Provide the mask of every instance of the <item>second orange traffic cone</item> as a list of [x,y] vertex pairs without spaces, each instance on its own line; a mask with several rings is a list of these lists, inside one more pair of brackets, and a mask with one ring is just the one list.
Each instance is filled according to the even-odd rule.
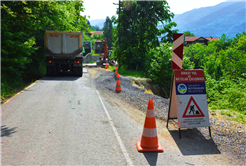
[[105,69],[108,69],[109,67],[106,61]]
[[115,75],[115,79],[117,74],[118,74],[118,68],[116,66],[115,73],[114,77]]
[[120,80],[118,80],[116,81],[116,85],[115,92],[117,93],[121,93],[122,92],[121,88],[121,84],[120,86],[121,83]]
[[162,152],[164,151],[162,147],[158,142],[157,131],[156,126],[156,122],[154,108],[153,101],[152,96],[149,100],[148,106],[146,114],[145,122],[142,136],[141,141],[136,142],[137,150],[140,152]]
[[121,74],[117,73],[115,78],[116,80],[120,80],[120,75]]

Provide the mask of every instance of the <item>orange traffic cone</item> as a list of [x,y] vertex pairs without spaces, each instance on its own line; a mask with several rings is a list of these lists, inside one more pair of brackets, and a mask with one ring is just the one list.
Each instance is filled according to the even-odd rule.
[[109,67],[106,61],[105,69],[108,69]]
[[146,117],[143,132],[141,140],[136,143],[137,149],[140,152],[162,152],[164,151],[162,147],[158,142],[157,131],[156,126],[156,122],[154,108],[153,101],[152,97],[150,97],[146,114]]
[[120,80],[118,80],[116,81],[116,85],[115,92],[117,93],[121,93],[122,89],[121,91],[121,85],[119,84],[121,84]]
[[115,77],[116,80],[120,80],[120,76],[118,72],[116,75],[116,79]]
[[115,73],[114,77],[115,75],[115,79],[117,74],[118,74],[118,68],[116,66]]

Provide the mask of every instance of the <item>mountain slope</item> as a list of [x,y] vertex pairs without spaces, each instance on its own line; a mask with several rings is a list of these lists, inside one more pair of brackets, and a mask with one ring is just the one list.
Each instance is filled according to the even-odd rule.
[[178,24],[177,28],[181,34],[184,31],[189,31],[193,33],[197,36],[216,36],[220,37],[224,33],[230,37],[234,37],[237,33],[241,33],[246,30],[246,1],[235,1],[235,2],[227,1],[214,6],[201,8],[192,10],[175,16],[173,20],[175,22]]
[[103,28],[105,20],[106,19],[97,19],[95,20],[91,20],[89,21],[92,26],[98,26],[99,28]]

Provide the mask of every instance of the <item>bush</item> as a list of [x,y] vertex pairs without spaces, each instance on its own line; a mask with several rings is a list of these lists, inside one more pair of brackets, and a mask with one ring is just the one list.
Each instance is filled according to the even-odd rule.
[[245,32],[237,35],[237,37],[230,39],[223,35],[219,41],[211,41],[206,45],[200,44],[198,43],[184,48],[184,56],[188,56],[195,64],[196,68],[204,69],[205,73],[206,82],[206,86],[209,106],[213,109],[228,109],[232,111],[236,111],[241,113],[245,115],[246,111],[246,73],[246,34]]
[[[154,49],[151,49],[150,52],[149,58],[146,64],[146,68],[149,78],[151,78],[153,82],[159,85],[164,88],[166,92],[170,92],[171,83],[172,73],[171,65],[172,61],[172,48],[172,44],[167,42],[168,43],[163,43],[158,47]],[[184,56],[183,59],[183,69],[193,69],[194,67],[194,63],[189,60],[189,57]]]

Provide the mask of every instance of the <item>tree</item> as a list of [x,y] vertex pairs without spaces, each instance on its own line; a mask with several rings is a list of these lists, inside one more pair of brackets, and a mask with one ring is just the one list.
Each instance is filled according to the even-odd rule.
[[79,14],[84,11],[83,5],[83,1],[1,1],[1,17],[2,21],[1,28],[1,42],[2,82],[1,86],[3,91],[8,86],[10,90],[13,86],[18,86],[25,79],[32,80],[44,75],[45,71],[45,63],[44,40],[44,34],[45,30],[74,31],[79,31],[81,30],[88,31],[87,18]]
[[167,32],[167,29],[158,30],[157,26],[159,22],[165,23],[167,25],[171,24],[168,29],[170,29],[176,24],[171,23],[171,19],[175,15],[169,11],[169,7],[166,0],[162,1],[125,1],[121,2],[119,11],[120,13],[119,17],[116,23],[118,23],[117,29],[118,31],[118,39],[115,40],[114,47],[114,51],[116,55],[116,59],[120,65],[121,64],[128,69],[139,70],[145,70],[145,62],[148,58],[150,49],[159,46],[159,42],[158,37],[162,34],[168,35],[172,31]]
[[92,31],[98,31],[102,30],[98,27],[100,26],[95,25],[97,26],[90,26],[89,30],[90,29]]
[[107,39],[108,49],[111,50],[112,46],[112,22],[108,16],[107,16],[106,20],[104,24],[103,31],[104,29],[104,33],[103,33],[105,38]]
[[184,36],[195,36],[195,34],[190,32],[191,31],[185,31],[183,32]]

